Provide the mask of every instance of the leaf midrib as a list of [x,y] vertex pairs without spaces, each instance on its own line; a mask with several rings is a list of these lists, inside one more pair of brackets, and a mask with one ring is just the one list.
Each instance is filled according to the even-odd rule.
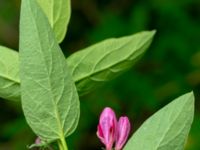
[[[97,74],[104,71],[108,69],[110,69],[115,66],[120,64],[126,61],[132,61],[128,59],[132,56],[130,55],[132,55],[138,51],[140,49],[144,47],[145,47],[145,43],[144,45],[136,49],[132,54],[127,56],[122,60],[107,66],[103,68],[98,70],[99,71],[96,71],[92,70],[95,72],[92,72],[83,77],[75,79],[75,82],[80,82],[86,78],[88,78],[95,74]],[[121,45],[121,48],[125,46],[125,43],[122,47]],[[152,39],[150,39],[146,42],[148,42]],[[114,49],[117,50],[119,49]]]
[[[54,95],[53,97],[52,92],[51,92],[50,92],[51,98],[51,100],[55,109],[55,115],[57,116],[56,118],[58,125],[59,131],[59,135],[62,139],[63,135],[63,133],[60,117],[60,115],[57,108],[57,105],[54,100]],[[31,9],[30,13],[31,11],[32,19],[33,20],[36,30],[37,31],[39,31],[36,29],[38,29],[37,25],[34,19],[33,19],[34,17],[33,12],[35,11],[33,11],[30,3],[29,1],[29,6],[30,6],[29,8]],[[45,66],[46,73],[48,74],[47,78],[48,76],[48,82],[50,90],[51,91],[52,91],[52,87],[51,84],[48,72],[46,67],[48,66],[46,65]],[[39,41],[40,51],[39,52],[44,56],[41,45],[41,41],[39,40]],[[36,33],[38,37],[38,39],[41,39],[40,38],[39,33],[37,32]],[[44,57],[42,57],[44,64],[46,64],[45,62]]]
[[161,138],[156,147],[156,149],[158,149],[160,144],[161,142],[162,144],[163,139],[164,139],[166,134],[168,133],[171,128],[172,125],[173,127],[173,124],[179,117],[182,111],[185,106],[185,104],[189,101],[185,101],[184,104],[183,103],[181,110],[180,108],[178,114],[173,120],[173,122],[172,120],[166,131],[165,130],[165,134],[163,134],[162,138]]

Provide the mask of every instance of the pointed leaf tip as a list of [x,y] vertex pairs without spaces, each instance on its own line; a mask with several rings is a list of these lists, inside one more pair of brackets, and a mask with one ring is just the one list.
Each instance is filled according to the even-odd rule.
[[191,92],[179,97],[161,109],[144,122],[140,128],[136,131],[126,145],[124,149],[125,150],[133,150],[131,149],[138,150],[147,150],[145,149],[151,150],[155,150],[159,149],[166,150],[170,150],[175,149],[180,150],[184,149],[185,144],[193,121],[194,113],[194,96],[193,92]]

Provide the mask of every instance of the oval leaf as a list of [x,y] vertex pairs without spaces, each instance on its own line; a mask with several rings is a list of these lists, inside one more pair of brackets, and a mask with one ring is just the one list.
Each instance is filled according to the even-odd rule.
[[20,100],[20,93],[19,82],[20,84],[19,77],[19,65],[18,54],[17,52],[5,47],[1,46],[0,47],[0,96],[5,99],[16,100]]
[[56,36],[56,38],[59,43],[63,41],[64,38],[67,31],[67,27],[70,19],[71,11],[71,7],[70,0],[37,0],[37,1],[47,16],[51,26],[53,29]]
[[65,58],[54,37],[52,29],[46,17],[35,1],[36,0],[22,0],[21,12],[20,25],[20,77],[21,81],[22,103],[23,110],[27,121],[30,126],[37,135],[45,141],[52,141],[60,138],[64,136],[66,137],[74,131],[77,125],[79,118],[79,102],[78,97],[75,86],[67,66]]
[[112,79],[128,69],[133,66],[136,61],[138,60],[151,44],[155,31],[147,31],[139,33],[126,37],[109,39],[84,49],[73,54],[68,58],[67,57],[67,62],[77,87],[79,94],[82,95],[89,92],[93,89],[105,82]]
[[160,110],[151,117],[146,121],[143,124],[136,132],[128,142],[125,147],[124,150],[175,150],[183,150],[193,119],[194,113],[194,96],[192,92],[191,92],[180,97],[175,100]]

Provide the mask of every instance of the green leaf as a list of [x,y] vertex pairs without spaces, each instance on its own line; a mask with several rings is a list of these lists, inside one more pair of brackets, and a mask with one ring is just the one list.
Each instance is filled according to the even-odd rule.
[[59,43],[63,41],[64,38],[67,31],[67,27],[70,19],[71,11],[71,7],[70,0],[37,0],[37,1],[47,16],[51,26],[53,29],[56,36],[56,38]]
[[75,86],[68,68],[66,62],[65,58],[60,48],[57,43],[52,30],[48,21],[46,17],[35,1],[36,0],[22,0],[20,24],[20,75],[21,83],[22,105],[25,116],[28,123],[35,133],[44,141],[53,141],[60,138],[60,139],[65,136],[66,137],[72,133],[75,129],[77,125],[79,118],[79,110],[80,112],[78,96]]
[[17,52],[5,47],[0,46],[0,96],[5,99],[16,100],[20,100],[19,94],[20,96],[19,79],[19,66],[18,54]]
[[155,31],[145,31],[137,34],[125,37],[109,39],[84,49],[75,53],[68,58],[67,59],[68,67],[69,65],[74,80],[76,84],[79,94],[82,95],[89,92],[94,89],[98,86],[107,81],[112,79],[128,69],[133,66],[136,61],[138,60],[151,44]]
[[175,100],[160,110],[152,116],[146,121],[143,124],[136,132],[128,142],[125,147],[124,150],[175,150],[183,150],[193,120],[194,112],[194,96],[192,92],[191,92],[180,97]]
[[[77,52],[73,54],[67,59],[67,63],[69,66],[70,72],[72,72],[72,75],[77,88],[80,95],[84,95],[107,81],[108,81],[119,75],[134,65],[135,62],[139,59],[149,46],[153,38],[155,31],[145,31],[137,34],[125,37],[113,39],[109,39],[94,45],[83,50]],[[16,88],[21,86],[12,78],[14,84],[16,84]],[[8,91],[8,95],[12,95],[12,90]],[[20,98],[20,93],[14,97]],[[11,97],[3,97],[8,99],[14,99]],[[1,53],[1,56],[5,58],[4,53]],[[16,52],[13,57],[18,57]],[[9,59],[12,59],[12,54],[11,54]],[[2,98],[4,95],[0,93],[0,95]],[[10,51],[6,53],[12,53],[12,51]],[[5,61],[5,65],[9,64]],[[16,65],[16,71],[18,68]]]

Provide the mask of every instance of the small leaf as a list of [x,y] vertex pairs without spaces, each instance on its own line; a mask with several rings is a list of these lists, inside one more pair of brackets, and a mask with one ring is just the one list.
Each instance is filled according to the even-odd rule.
[[30,126],[37,135],[44,141],[53,141],[61,138],[65,136],[66,137],[74,131],[77,125],[79,118],[79,110],[80,112],[78,96],[75,86],[68,68],[66,62],[65,58],[60,48],[57,43],[52,30],[48,21],[46,17],[35,1],[36,0],[22,0],[20,24],[20,77],[21,81],[22,103],[23,110],[27,121]]
[[19,94],[20,96],[19,79],[19,65],[18,54],[17,52],[5,47],[1,46],[0,47],[0,96],[3,98],[13,100],[20,100]]
[[67,31],[67,27],[69,23],[71,12],[71,7],[70,0],[37,0],[37,1],[47,16],[51,26],[52,26],[53,29],[56,36],[57,41],[60,43],[64,38]]
[[191,92],[180,97],[175,100],[160,110],[152,116],[146,121],[143,124],[136,132],[128,142],[125,147],[124,150],[175,150],[183,150],[193,120],[194,112],[194,96],[192,92]]
[[74,80],[76,84],[79,94],[83,95],[84,94],[90,92],[90,91],[103,83],[112,79],[128,69],[133,66],[136,61],[140,58],[150,45],[154,35],[156,31],[148,31],[144,32],[138,33],[137,34],[129,36],[116,39],[115,38],[106,40],[84,49],[73,54],[67,59],[68,67],[69,65]]

